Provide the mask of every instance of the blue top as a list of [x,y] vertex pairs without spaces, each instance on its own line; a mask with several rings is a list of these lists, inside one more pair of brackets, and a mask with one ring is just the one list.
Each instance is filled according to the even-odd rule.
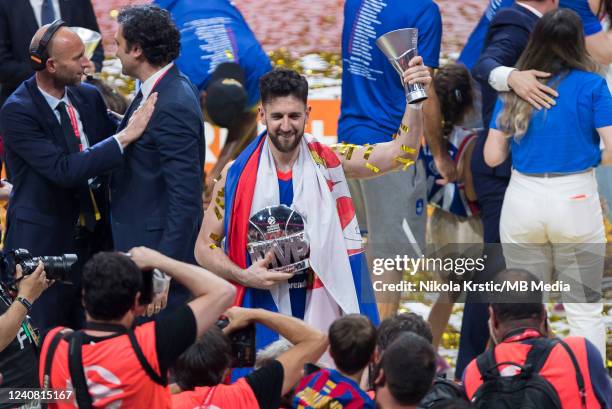
[[[598,165],[601,158],[599,145],[601,140],[595,129],[612,125],[612,97],[605,80],[597,74],[573,69],[557,86],[558,93],[557,104],[550,109],[538,111],[534,110],[526,134],[517,142],[511,138],[512,164],[515,169],[523,173],[558,173],[579,172]],[[503,106],[502,99],[498,98],[489,128],[499,129],[496,122]],[[554,84],[555,78],[549,84]]]
[[[304,318],[306,301],[308,278],[307,270],[296,273],[291,279],[288,280],[289,286],[289,291],[292,314],[295,317],[302,319]],[[293,195],[292,172],[282,173],[277,170],[279,189],[279,198],[280,203],[290,207],[293,201]]]
[[338,140],[358,144],[387,142],[398,129],[406,104],[405,94],[399,75],[375,44],[376,39],[387,32],[403,28],[419,28],[418,51],[427,67],[438,67],[442,29],[439,7],[431,0],[412,0],[408,3],[402,0],[346,0],[344,11],[344,24],[342,38],[342,52],[343,64],[341,113],[338,126]]
[[572,9],[579,15],[582,21],[584,28],[584,34],[587,36],[595,34],[602,31],[602,27],[601,23],[595,14],[591,10],[589,5],[588,0],[560,0],[559,7]]
[[245,71],[246,90],[248,95],[247,104],[248,109],[253,106],[260,100],[259,87],[259,78],[272,69],[269,59],[239,11],[229,0],[154,0],[159,6],[170,11],[175,22],[181,33],[181,53],[175,62],[181,71],[202,91],[206,88],[215,69],[220,64],[226,62],[237,62]]
[[491,21],[498,11],[502,8],[509,7],[514,4],[514,0],[489,0],[489,3],[479,22],[472,32],[461,53],[458,59],[458,62],[463,63],[470,71],[478,59],[482,50],[487,32]]

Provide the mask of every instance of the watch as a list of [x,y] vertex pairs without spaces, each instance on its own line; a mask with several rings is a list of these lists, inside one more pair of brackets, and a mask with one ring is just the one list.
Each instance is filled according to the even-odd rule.
[[32,308],[32,303],[29,302],[26,298],[19,296],[15,298],[18,301],[26,308],[28,312],[30,312]]

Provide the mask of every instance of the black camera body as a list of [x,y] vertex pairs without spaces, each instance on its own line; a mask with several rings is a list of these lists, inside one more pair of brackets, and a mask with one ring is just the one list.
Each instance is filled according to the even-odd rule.
[[79,260],[76,254],[64,254],[60,256],[47,256],[33,257],[27,249],[16,249],[8,252],[4,257],[4,263],[9,274],[13,274],[17,265],[20,265],[22,269],[22,275],[25,276],[32,274],[38,265],[39,261],[43,261],[47,279],[65,282],[70,280],[72,266]]
[[[234,360],[232,367],[237,368],[247,368],[254,367],[256,358],[256,335],[255,324],[252,324],[244,328],[234,331],[229,334]],[[229,323],[229,321],[226,317],[217,321],[216,325],[223,330]]]

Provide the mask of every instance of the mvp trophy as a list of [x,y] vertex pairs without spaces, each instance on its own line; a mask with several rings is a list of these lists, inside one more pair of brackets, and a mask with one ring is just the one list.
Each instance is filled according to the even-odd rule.
[[[409,67],[409,61],[417,55],[417,49],[418,29],[414,28],[407,28],[392,31],[383,35],[376,40],[376,44],[389,60],[392,65],[400,75],[401,79],[403,71]],[[415,104],[427,99],[427,95],[422,84],[404,84],[403,79],[401,80],[404,87],[407,101],[410,104]]]

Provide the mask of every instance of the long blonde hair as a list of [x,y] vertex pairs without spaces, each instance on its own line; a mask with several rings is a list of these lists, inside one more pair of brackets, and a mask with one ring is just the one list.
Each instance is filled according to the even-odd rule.
[[[572,10],[561,8],[546,13],[536,25],[525,50],[519,59],[516,66],[517,70],[528,70],[533,69],[550,73],[553,80],[549,86],[556,88],[562,79],[573,69],[595,72],[599,69],[597,64],[592,60],[586,49],[582,24],[579,16]],[[518,140],[526,133],[533,111],[532,106],[513,92],[509,92],[502,96],[504,107],[497,120],[497,126],[501,130],[513,136]],[[547,78],[538,80],[543,83],[551,80]]]

